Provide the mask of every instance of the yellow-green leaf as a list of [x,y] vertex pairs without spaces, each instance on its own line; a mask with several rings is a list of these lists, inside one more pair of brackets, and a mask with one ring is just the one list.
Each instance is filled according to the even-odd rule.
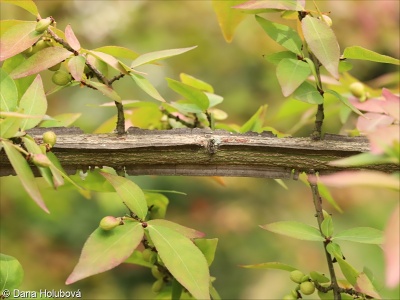
[[383,55],[373,51],[364,48],[359,46],[353,46],[345,48],[343,55],[344,58],[362,60],[384,63],[399,65],[400,65],[400,60],[389,56]]

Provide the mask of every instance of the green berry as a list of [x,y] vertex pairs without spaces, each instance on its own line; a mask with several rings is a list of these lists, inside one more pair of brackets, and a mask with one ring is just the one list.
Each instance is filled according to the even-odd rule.
[[287,296],[286,294],[283,298],[283,300],[296,300],[297,298],[298,297],[294,297],[292,294],[288,294]]
[[63,70],[58,70],[53,74],[52,79],[53,83],[60,86],[64,86],[68,84],[72,79],[72,78],[71,74]]
[[43,167],[49,167],[51,166],[51,162],[45,154],[41,153],[42,154],[34,154],[31,156],[31,160],[36,166]]
[[120,218],[116,218],[112,216],[106,216],[101,220],[99,226],[104,230],[108,230],[106,231],[113,229],[121,224],[121,220]]
[[313,282],[312,282],[307,281],[300,284],[300,289],[301,293],[305,295],[309,295],[313,294],[315,290],[315,286]]
[[160,292],[164,285],[164,283],[163,279],[159,279],[153,283],[152,288],[151,288],[154,293],[156,293]]
[[152,250],[147,248],[148,249],[143,250],[142,255],[142,256],[145,261],[149,262],[153,252]]
[[290,273],[290,278],[293,282],[297,283],[301,283],[304,276],[305,276],[302,272],[298,270],[295,270]]
[[152,275],[157,279],[161,279],[163,278],[163,274],[159,271],[158,266],[154,265],[151,270]]
[[49,17],[48,18],[42,19],[37,22],[35,29],[37,32],[42,33],[52,24],[53,20]]
[[35,54],[41,50],[48,47],[48,44],[42,39],[41,39],[35,43],[32,47],[32,52],[31,50],[28,54],[27,52],[28,56],[31,56]]
[[349,87],[351,93],[356,97],[360,99],[360,101],[365,101],[366,94],[365,87],[361,82],[353,82]]
[[57,137],[56,134],[52,131],[48,131],[44,133],[43,133],[42,137],[45,144],[49,144],[51,148],[52,147],[56,144]]

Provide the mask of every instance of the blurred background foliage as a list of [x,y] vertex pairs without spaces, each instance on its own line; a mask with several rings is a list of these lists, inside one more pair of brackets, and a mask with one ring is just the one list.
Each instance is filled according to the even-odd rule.
[[[141,69],[149,74],[149,79],[167,100],[177,100],[177,95],[167,88],[165,76],[178,80],[181,71],[213,84],[216,93],[223,96],[225,100],[219,107],[228,113],[227,123],[243,124],[261,105],[268,104],[266,124],[284,132],[290,131],[306,111],[316,109],[308,104],[284,99],[275,76],[275,66],[266,62],[262,56],[281,50],[279,46],[269,39],[251,15],[238,28],[232,43],[228,44],[224,40],[210,1],[95,1],[71,0],[67,1],[36,1],[42,17],[53,16],[61,30],[70,23],[84,48],[91,49],[107,45],[124,46],[140,53],[198,45],[195,50],[162,62],[161,66],[151,65]],[[249,178],[224,178],[225,187],[209,178],[139,176],[132,179],[144,189],[167,189],[185,192],[187,196],[168,194],[170,204],[167,219],[204,231],[208,237],[219,237],[217,253],[210,273],[217,278],[216,287],[223,299],[278,299],[295,287],[286,272],[242,269],[237,265],[276,261],[283,262],[297,267],[304,272],[315,270],[327,273],[321,244],[294,240],[263,231],[257,225],[283,220],[297,220],[316,226],[310,191],[302,182],[288,181],[289,190],[285,190],[272,180]],[[84,199],[79,193],[62,189],[58,192],[48,190],[42,184],[45,201],[52,214],[46,215],[27,196],[15,177],[1,177],[1,252],[18,258],[25,269],[24,290],[55,289],[81,290],[84,299],[154,299],[150,289],[153,279],[148,269],[124,264],[111,271],[87,279],[67,287],[64,283],[77,261],[84,242],[104,215],[123,215],[126,211],[113,193],[93,194],[90,200]],[[333,1],[317,1],[321,11],[330,11],[334,29],[342,49],[352,45],[359,45],[383,54],[399,58],[399,1]],[[343,215],[326,206],[327,211],[332,212],[336,230],[359,226],[369,226],[383,229],[389,215],[398,201],[398,193],[376,188],[331,189],[334,197],[344,210]],[[48,115],[53,116],[67,112],[83,113],[75,125],[91,133],[115,113],[114,109],[89,106],[110,101],[98,93],[89,89],[74,87],[49,96]],[[383,255],[381,249],[375,246],[348,243],[342,245],[346,258],[361,271],[365,265],[371,269],[379,282],[384,283]],[[398,81],[397,67],[381,64],[356,62],[351,74],[375,88]],[[152,101],[148,96],[136,88],[128,78],[115,83],[115,87],[123,99]],[[1,19],[32,19],[31,15],[16,7],[1,3]],[[338,133],[341,126],[335,109],[324,123],[325,132]],[[398,299],[399,289],[389,290],[385,288],[380,292],[384,299]],[[299,136],[309,135],[313,124],[307,124],[293,133]],[[43,73],[46,90],[51,88],[51,71]]]

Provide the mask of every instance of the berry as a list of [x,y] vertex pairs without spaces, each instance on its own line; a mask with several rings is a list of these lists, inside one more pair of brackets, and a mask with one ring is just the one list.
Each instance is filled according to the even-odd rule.
[[159,279],[153,283],[152,288],[151,288],[154,293],[156,293],[160,292],[163,287],[164,283],[163,279]]
[[146,248],[148,249],[143,250],[142,255],[143,259],[148,262],[150,261],[151,256],[153,252],[154,251],[150,251],[152,250],[150,249]]
[[301,293],[305,295],[309,295],[313,294],[315,290],[315,286],[313,282],[306,281],[306,282],[301,283],[300,288]]
[[158,266],[154,265],[151,270],[152,275],[157,279],[161,279],[163,278],[163,274],[159,271]]
[[120,218],[116,218],[112,216],[105,216],[100,222],[99,226],[104,230],[109,230],[113,229],[121,224],[121,220]]
[[53,74],[52,79],[53,83],[60,86],[64,86],[68,84],[72,79],[72,75],[67,72],[63,70],[58,70]]
[[42,19],[37,22],[35,30],[40,33],[42,33],[52,24],[53,20],[50,18],[44,18],[46,19]]
[[349,87],[351,93],[356,97],[360,99],[360,102],[363,98],[365,100],[366,95],[365,86],[360,82],[353,82]]
[[290,273],[290,278],[293,282],[297,283],[301,283],[304,276],[305,276],[302,272],[298,270],[295,270]]
[[43,132],[42,139],[43,137],[43,142],[50,145],[50,147],[53,147],[56,143],[57,136],[56,135],[53,131],[48,131],[44,133]]

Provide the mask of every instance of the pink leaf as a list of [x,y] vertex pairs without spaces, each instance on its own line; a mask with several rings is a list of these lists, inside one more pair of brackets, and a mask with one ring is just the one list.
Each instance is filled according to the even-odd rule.
[[374,287],[370,280],[365,273],[360,273],[357,278],[357,281],[355,286],[355,290],[363,293],[375,299],[381,299],[380,295],[376,292]]
[[78,51],[81,47],[81,46],[73,31],[71,26],[68,24],[66,27],[65,32],[65,36],[68,43],[71,47],[73,49],[76,51]]
[[400,97],[396,95],[392,94],[390,90],[383,88],[382,93],[383,97],[387,100],[381,104],[382,107],[385,112],[389,115],[393,117],[397,120],[399,120],[400,116]]
[[400,261],[399,257],[400,249],[400,212],[400,206],[398,205],[391,216],[385,230],[385,238],[383,246],[385,258],[386,272],[386,285],[391,288],[396,287],[400,282]]
[[375,131],[379,128],[383,127],[387,127],[393,123],[394,119],[393,117],[382,114],[374,113],[367,113],[363,115],[366,117],[364,118],[358,118],[357,123],[357,129],[361,132],[371,132]]
[[71,58],[68,62],[68,68],[73,78],[77,81],[82,81],[83,74],[84,72],[85,62],[85,58],[82,56],[78,55]]
[[370,99],[364,102],[360,102],[358,98],[352,96],[350,97],[349,98],[349,102],[358,109],[362,111],[378,113],[383,113],[385,112],[383,108],[382,107],[382,103],[384,103],[385,102],[381,100],[376,98]]
[[399,141],[400,133],[400,127],[397,125],[393,125],[386,127],[382,127],[373,132],[367,135],[370,142],[370,146],[372,154],[381,154],[385,152],[386,148],[391,147],[393,147],[395,140]]

